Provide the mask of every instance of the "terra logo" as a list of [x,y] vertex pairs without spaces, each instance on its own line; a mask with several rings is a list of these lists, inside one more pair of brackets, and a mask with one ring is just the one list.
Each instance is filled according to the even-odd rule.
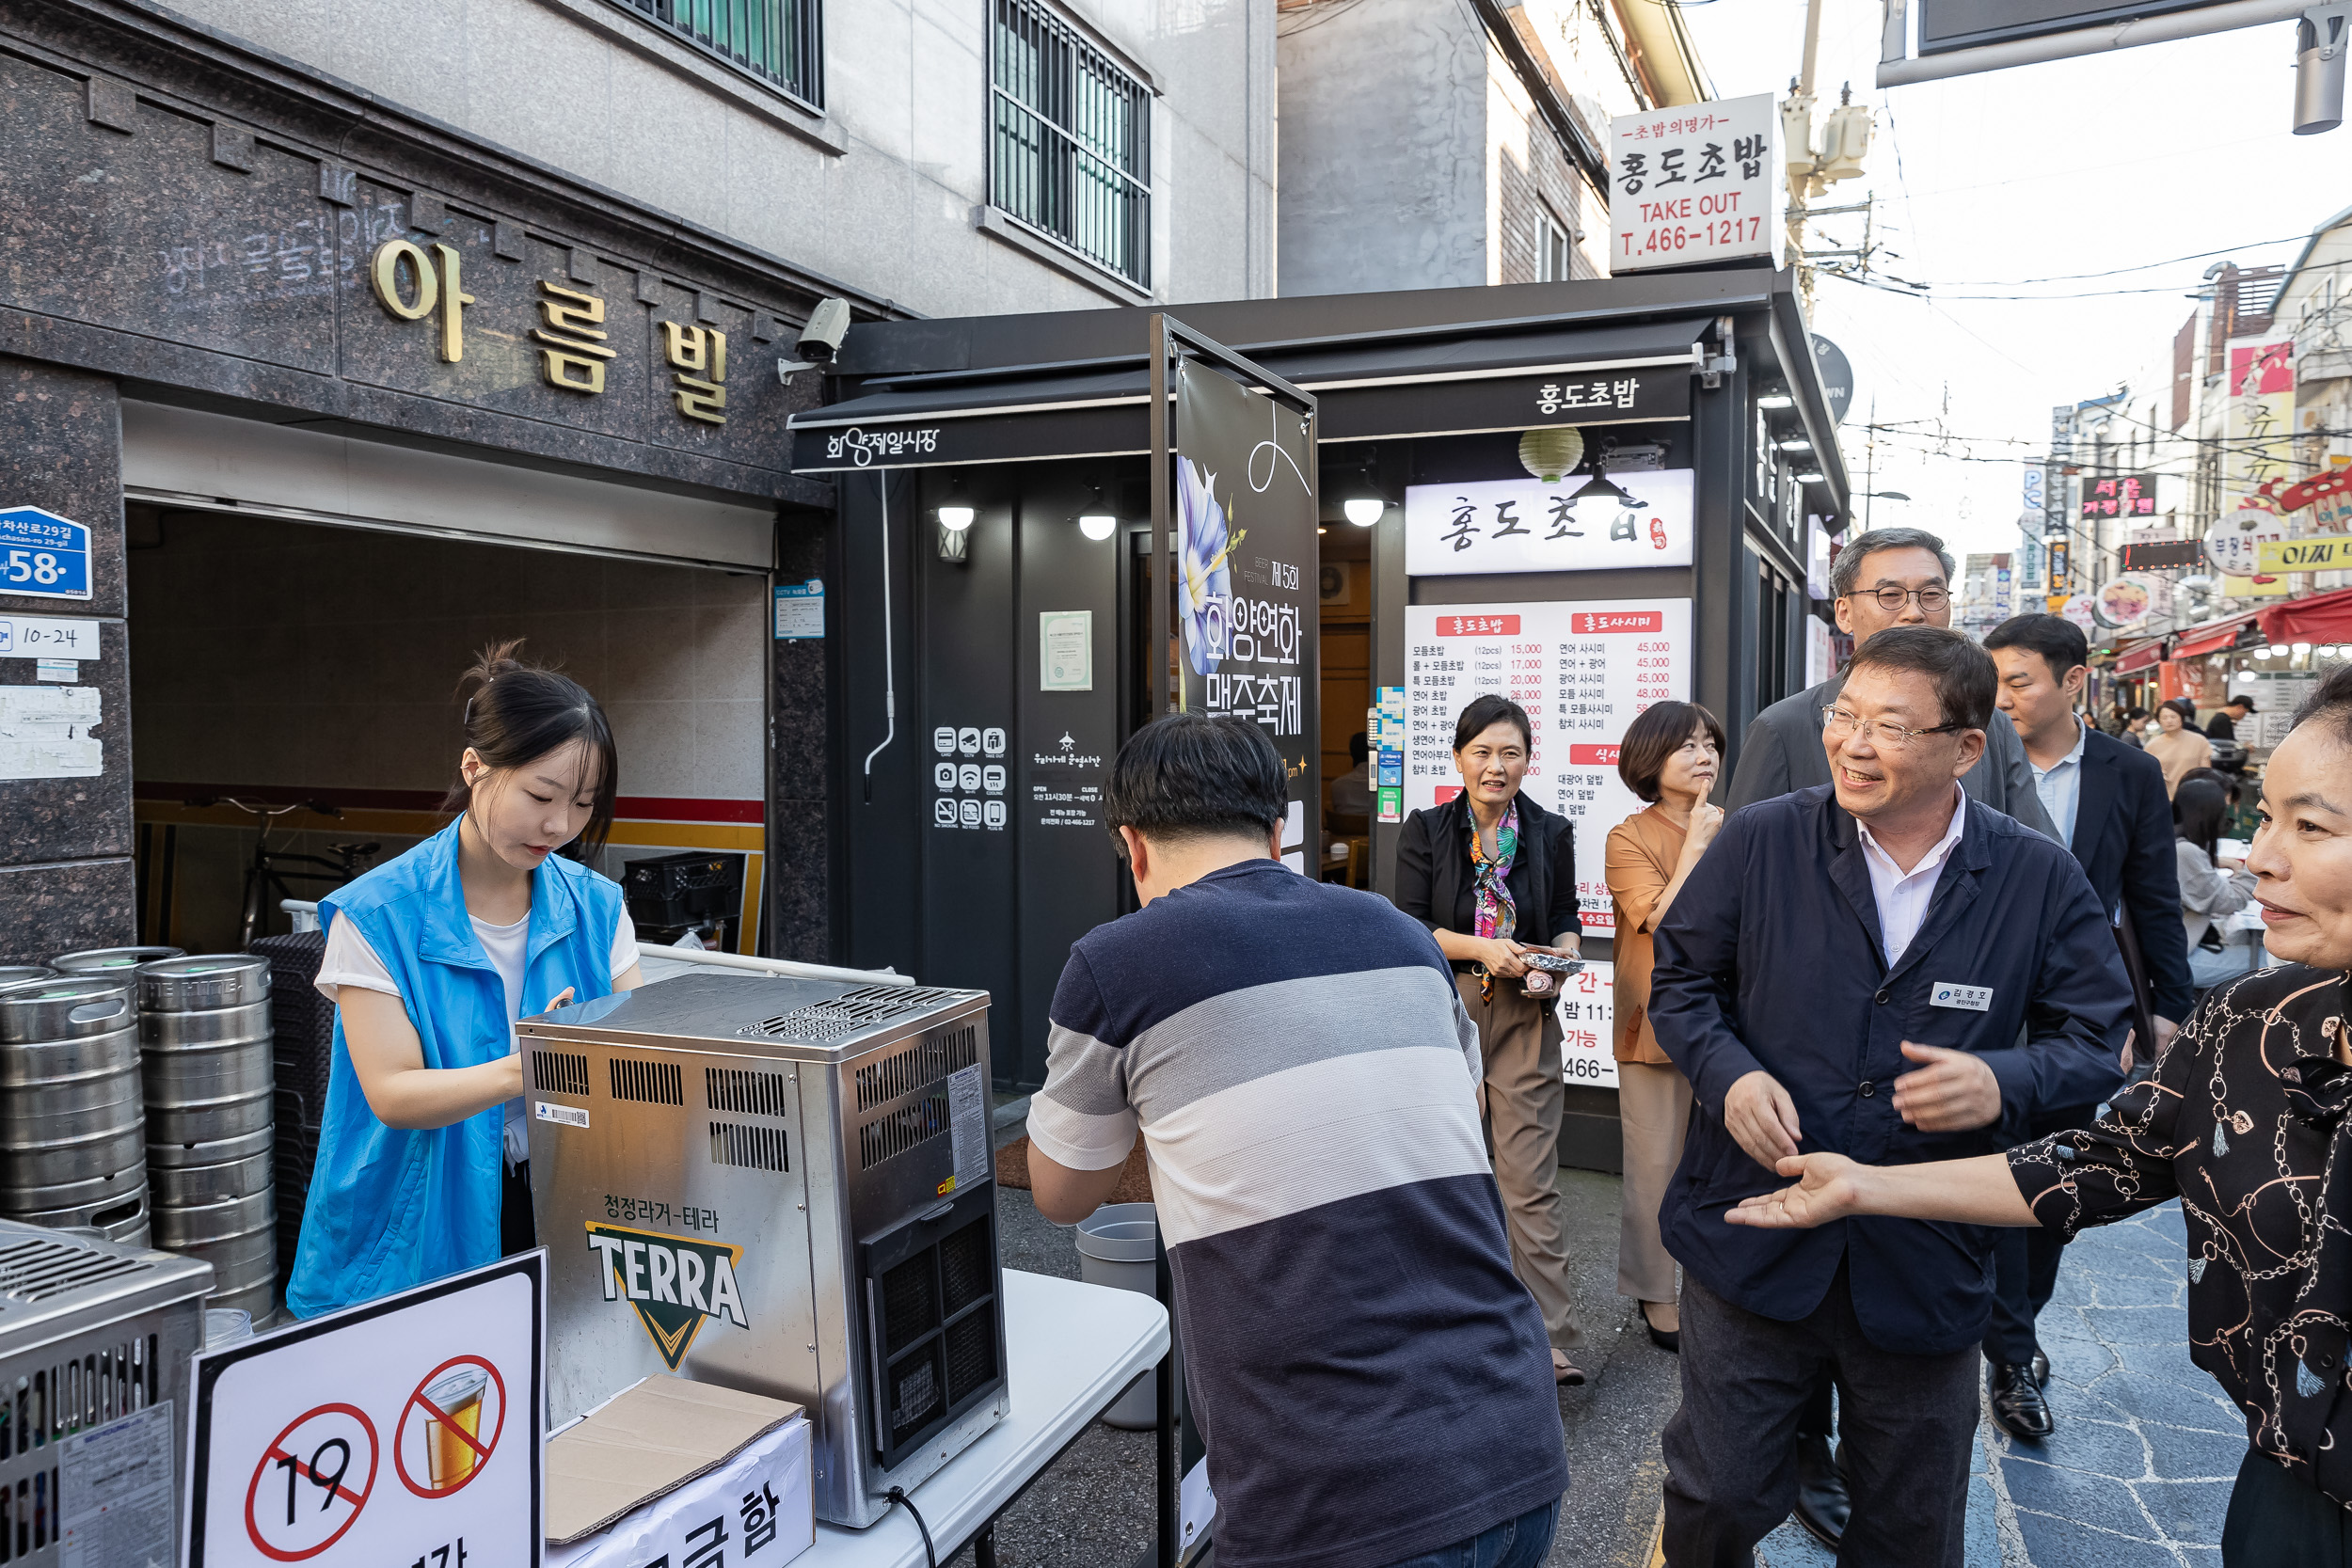
[[606,1301],[628,1300],[669,1369],[675,1372],[705,1320],[722,1318],[742,1328],[749,1326],[734,1271],[744,1250],[737,1245],[589,1222],[586,1226],[588,1246],[602,1255],[601,1281]]

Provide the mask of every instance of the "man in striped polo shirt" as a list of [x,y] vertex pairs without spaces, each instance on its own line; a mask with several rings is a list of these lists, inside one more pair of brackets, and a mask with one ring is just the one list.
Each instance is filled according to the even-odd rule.
[[1429,932],[1378,896],[1311,880],[1279,863],[1286,784],[1279,756],[1259,727],[1239,720],[1171,715],[1138,731],[1115,760],[1105,810],[1146,906],[1075,942],[1052,1005],[1047,1082],[1029,1108],[1034,1197],[1048,1219],[1075,1224],[1109,1196],[1140,1129],[1173,1274],[1192,1414],[1206,1442],[1222,1568],[1407,1568],[1473,1560],[1482,1568],[1534,1568],[1547,1556],[1568,1476],[1549,1346],[1537,1305],[1512,1274],[1502,1203],[1485,1154],[1476,1107],[1479,1040]]

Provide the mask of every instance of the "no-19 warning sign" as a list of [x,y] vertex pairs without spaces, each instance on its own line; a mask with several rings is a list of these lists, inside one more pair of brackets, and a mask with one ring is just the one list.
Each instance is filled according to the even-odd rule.
[[540,1563],[539,1466],[544,1433],[542,1390],[544,1252],[534,1252],[197,1357],[185,1552],[186,1568],[265,1568],[298,1563],[324,1568],[462,1568]]

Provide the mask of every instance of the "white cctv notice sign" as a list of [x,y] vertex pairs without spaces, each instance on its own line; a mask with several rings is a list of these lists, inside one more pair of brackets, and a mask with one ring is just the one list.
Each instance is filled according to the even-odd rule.
[[1692,564],[1694,525],[1693,471],[1668,468],[1607,476],[1621,494],[1577,495],[1592,476],[1573,473],[1549,485],[1535,478],[1407,486],[1406,505],[1406,572],[1410,576],[1601,570]]
[[1776,102],[1772,94],[1683,105],[1612,119],[1611,127],[1610,259],[1612,275],[1736,259],[1769,258],[1776,267],[1784,262],[1785,204]]
[[1645,807],[1617,775],[1618,746],[1627,728],[1644,708],[1661,700],[1688,701],[1691,683],[1691,599],[1674,599],[1408,606],[1405,807],[1416,811],[1454,798],[1462,788],[1453,754],[1454,726],[1462,709],[1482,693],[1496,692],[1520,704],[1529,714],[1534,746],[1521,792],[1578,821],[1579,911],[1586,931],[1607,936],[1614,924],[1599,848],[1610,828]]
[[545,1253],[537,1251],[196,1357],[185,1568],[272,1568],[294,1562],[331,1568],[495,1568],[541,1562],[540,1495]]

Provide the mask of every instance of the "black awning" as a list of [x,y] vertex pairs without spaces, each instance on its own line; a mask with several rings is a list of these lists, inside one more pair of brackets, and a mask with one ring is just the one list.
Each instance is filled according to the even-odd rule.
[[[1237,351],[1318,397],[1325,441],[1686,419],[1691,381],[1711,317],[1671,321],[1549,329],[1519,323],[1503,331],[1459,325],[1439,335],[1235,347]],[[953,372],[869,381],[865,395],[792,417],[792,467],[797,472],[1135,453],[1148,451],[1148,370],[1140,355],[1117,360],[981,373]]]

